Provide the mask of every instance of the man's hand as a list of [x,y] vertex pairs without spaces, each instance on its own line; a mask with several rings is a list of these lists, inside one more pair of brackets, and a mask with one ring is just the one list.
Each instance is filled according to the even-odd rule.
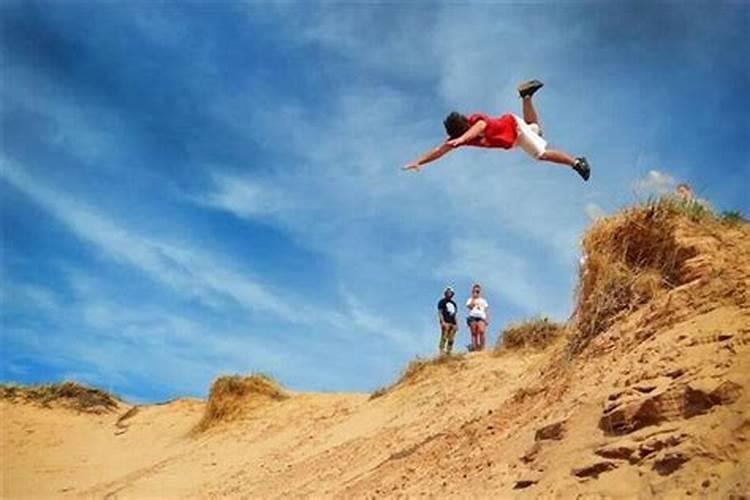
[[421,165],[416,162],[412,162],[403,167],[402,166],[402,170],[408,171],[411,170],[418,172],[420,171],[422,165]]
[[455,139],[451,139],[446,141],[446,145],[450,146],[452,148],[456,148],[461,146],[465,143],[464,142],[461,138],[457,138]]

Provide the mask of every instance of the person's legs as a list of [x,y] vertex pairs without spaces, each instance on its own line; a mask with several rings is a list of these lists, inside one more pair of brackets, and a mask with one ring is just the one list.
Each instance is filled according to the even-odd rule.
[[574,158],[567,153],[557,150],[546,150],[537,158],[540,160],[554,163],[569,167],[576,171],[586,182],[590,176],[590,167],[585,157]]
[[455,335],[457,330],[457,325],[453,324],[449,324],[447,333],[446,338],[446,354],[451,354],[454,342]]
[[562,151],[549,149],[544,151],[538,158],[540,160],[564,165],[572,167],[576,164],[576,158]]
[[447,338],[447,325],[443,324],[441,326],[441,333],[439,346],[439,350],[441,354],[443,353]]
[[522,102],[523,118],[526,123],[531,124],[538,124],[538,116],[532,102],[532,96],[527,96],[522,98]]
[[478,336],[477,324],[478,322],[472,319],[470,328],[471,332],[472,342],[472,349],[473,351],[477,350],[478,343],[477,334]]
[[485,340],[486,322],[484,321],[479,321],[478,324],[478,344],[479,350],[484,350],[485,346]]
[[[547,142],[542,136],[538,124],[530,124],[519,117],[515,116],[517,128],[517,137],[515,146],[522,149],[533,158],[539,160],[563,165],[574,169],[584,180],[588,180],[590,173],[590,168],[588,163],[584,157],[576,158],[569,154],[559,150],[547,149]],[[524,101],[530,100],[526,97]]]

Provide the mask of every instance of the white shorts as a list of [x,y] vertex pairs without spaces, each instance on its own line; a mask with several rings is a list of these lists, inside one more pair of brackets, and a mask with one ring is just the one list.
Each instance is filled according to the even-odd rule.
[[534,159],[538,159],[546,152],[547,142],[541,135],[541,130],[538,124],[528,124],[521,118],[516,115],[513,115],[516,121],[517,131],[517,140],[513,147],[520,147]]

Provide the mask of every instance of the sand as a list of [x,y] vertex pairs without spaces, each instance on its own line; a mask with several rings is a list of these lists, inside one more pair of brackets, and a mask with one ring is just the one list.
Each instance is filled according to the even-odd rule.
[[431,365],[373,400],[368,394],[291,393],[289,398],[255,405],[238,419],[221,423],[200,434],[192,431],[203,415],[204,401],[178,400],[158,405],[132,406],[122,402],[115,410],[96,415],[82,413],[54,404],[47,408],[19,400],[2,400],[2,497],[7,498],[178,498],[360,497],[597,498],[747,498],[750,494],[750,238],[744,227],[716,236],[697,234],[687,224],[678,237],[698,250],[684,268],[691,278],[678,287],[621,315],[608,330],[594,338],[583,351],[571,357],[564,336],[543,351],[511,350],[461,355],[449,362]]

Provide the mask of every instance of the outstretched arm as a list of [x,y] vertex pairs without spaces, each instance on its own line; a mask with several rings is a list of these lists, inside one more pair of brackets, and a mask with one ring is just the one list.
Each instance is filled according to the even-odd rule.
[[401,169],[406,170],[413,170],[418,171],[422,165],[429,163],[438,159],[453,149],[447,142],[438,146],[427,153],[415,161],[408,164]]
[[447,141],[446,144],[453,148],[458,147],[467,143],[479,136],[483,133],[487,125],[485,121],[479,120],[473,125],[463,134],[458,138]]

